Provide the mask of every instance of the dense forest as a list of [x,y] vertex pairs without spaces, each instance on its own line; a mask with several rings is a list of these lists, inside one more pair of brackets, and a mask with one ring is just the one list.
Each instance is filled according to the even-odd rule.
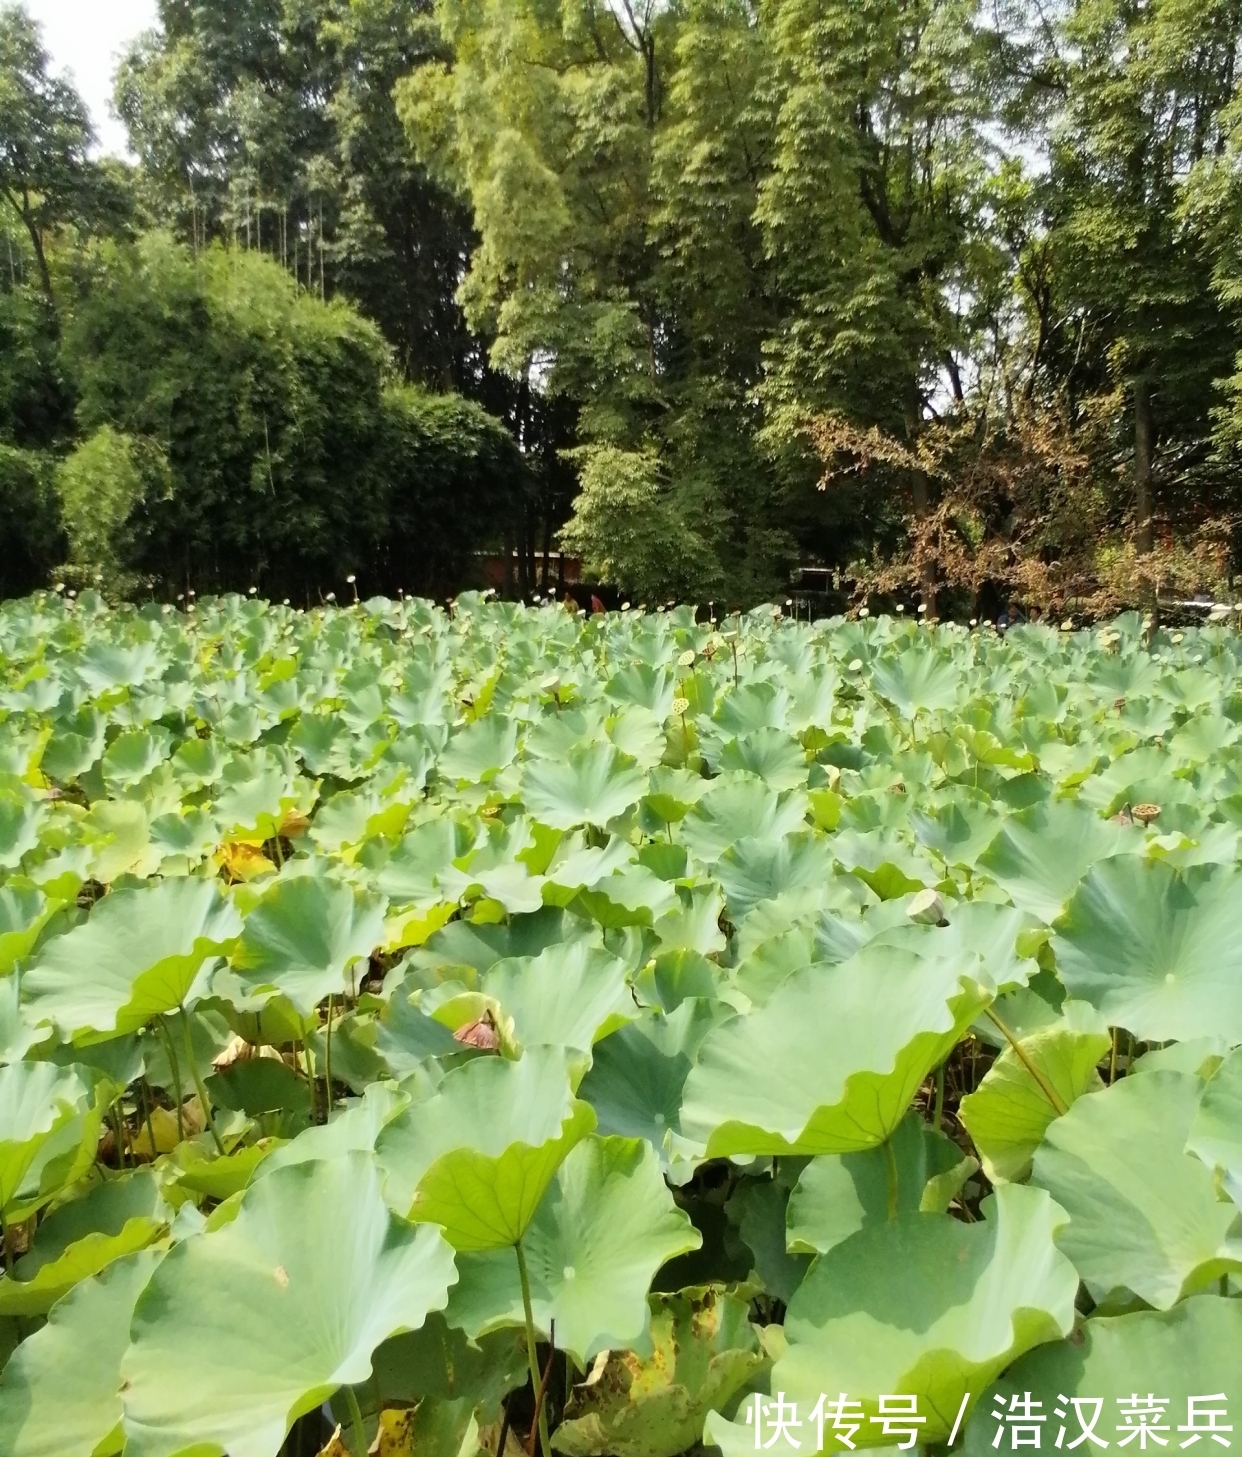
[[20,7],[0,11],[0,591],[101,580],[115,594],[233,588],[295,598],[359,589],[450,592],[470,582],[473,552],[504,552],[514,593],[545,587],[548,549],[580,556],[587,578],[648,601],[680,596],[750,605],[810,580],[834,602],[911,603],[964,614],[1012,601],[1101,611],[1167,594],[1226,591],[1237,561],[1242,441],[1242,90],[1242,0],[243,0],[160,0],[160,23],[120,63],[115,94],[134,160],[95,160],[87,112]]

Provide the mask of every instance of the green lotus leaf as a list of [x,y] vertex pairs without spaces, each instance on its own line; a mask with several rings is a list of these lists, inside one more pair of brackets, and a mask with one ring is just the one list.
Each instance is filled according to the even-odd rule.
[[832,852],[824,838],[806,832],[775,839],[746,839],[739,841],[722,855],[715,868],[715,875],[725,895],[730,919],[737,925],[757,906],[781,894],[820,886],[832,877]]
[[682,1133],[705,1144],[708,1158],[736,1154],[813,1154],[850,1152],[880,1145],[894,1132],[922,1080],[950,1051],[973,1018],[992,998],[980,961],[922,960],[906,950],[867,947],[838,966],[813,965],[789,976],[762,1007],[728,1021],[707,1035],[686,1083],[681,1113]]
[[939,806],[925,813],[912,807],[909,814],[910,826],[919,842],[949,865],[964,866],[973,869],[981,853],[995,839],[999,821],[996,812],[983,800],[962,798]]
[[898,657],[879,659],[871,666],[872,684],[877,693],[895,705],[904,717],[914,719],[920,711],[948,710],[958,704],[962,683],[958,668],[953,662],[926,648],[909,648]]
[[423,904],[440,900],[439,876],[452,867],[453,861],[471,848],[472,838],[465,826],[452,819],[440,818],[425,822],[406,834],[374,876],[375,888],[398,904]]
[[1087,876],[1057,923],[1053,944],[1059,975],[1070,996],[1092,1003],[1108,1021],[1147,1041],[1186,1040],[1213,1034],[1225,1035],[1233,1044],[1242,1042],[1242,943],[1235,932],[1242,912],[1242,870],[1232,866],[1203,866],[1177,872],[1165,863],[1124,855],[1097,865]]
[[571,1148],[590,1132],[596,1120],[592,1108],[574,1097],[570,1081],[571,1063],[564,1048],[531,1045],[517,1062],[494,1056],[474,1059],[448,1072],[436,1093],[428,1100],[403,1111],[384,1128],[375,1143],[376,1156],[387,1177],[386,1198],[411,1219],[439,1223],[456,1250],[485,1250],[515,1243],[522,1236],[556,1170]]
[[1207,1165],[1222,1170],[1224,1186],[1236,1204],[1242,1207],[1242,1050],[1237,1050],[1225,1059],[1208,1083],[1190,1131],[1187,1148]]
[[1049,1099],[1049,1089],[1067,1110],[1080,1096],[1104,1088],[1096,1066],[1109,1049],[1111,1040],[1107,1034],[1074,1031],[1055,1025],[1020,1041],[1024,1058],[1006,1046],[976,1090],[961,1100],[959,1116],[975,1144],[987,1175],[993,1181],[1021,1181],[1030,1171],[1032,1157],[1059,1111]]
[[1117,826],[1074,800],[1049,800],[1012,815],[979,858],[977,866],[1000,884],[1016,905],[1050,923],[1060,914],[1084,877],[1099,862],[1117,855],[1139,853],[1143,847],[1143,835],[1137,828]]
[[241,919],[213,881],[179,877],[134,889],[115,889],[97,904],[85,922],[48,942],[22,981],[29,1020],[53,1023],[65,1038],[82,1032],[119,1033],[133,1031],[190,1000],[205,963],[225,951],[241,929]]
[[[522,1238],[536,1328],[547,1333],[555,1320],[556,1343],[583,1367],[599,1350],[632,1346],[640,1342],[647,1326],[647,1294],[657,1270],[670,1258],[700,1247],[701,1237],[685,1213],[677,1209],[665,1184],[655,1152],[641,1139],[589,1137],[566,1156]],[[473,1338],[505,1325],[522,1326],[524,1311],[518,1268],[512,1249],[497,1249],[457,1255],[460,1280],[451,1297],[447,1317]]]
[[639,1015],[627,980],[625,964],[600,948],[578,940],[551,947],[536,957],[501,961],[484,976],[481,989],[513,1020],[514,1035],[522,1045],[551,1044],[588,1052],[594,1044]]
[[787,1247],[786,1219],[792,1180],[796,1178],[801,1160],[778,1162],[772,1177],[741,1180],[725,1206],[726,1215],[753,1256],[753,1278],[757,1277],[767,1294],[787,1304],[804,1277],[811,1260],[807,1254],[790,1252]]
[[[469,1417],[476,1416],[481,1425],[498,1420],[501,1401],[510,1389],[524,1382],[528,1369],[524,1351],[509,1331],[471,1341],[462,1330],[449,1325],[442,1313],[432,1312],[419,1330],[398,1335],[383,1343],[374,1353],[372,1383],[358,1396],[364,1412],[368,1411],[366,1398],[374,1391],[386,1405],[425,1403],[454,1404],[465,1417],[452,1452],[456,1457]],[[411,1445],[422,1456],[416,1441]]]
[[277,1170],[245,1191],[237,1216],[223,1227],[177,1245],[156,1271],[134,1310],[130,1346],[123,1359],[125,1451],[132,1457],[171,1457],[175,1454],[227,1454],[231,1457],[275,1457],[295,1419],[323,1403],[338,1387],[366,1382],[375,1348],[400,1331],[419,1329],[429,1312],[443,1308],[455,1276],[452,1252],[437,1229],[409,1227],[393,1216],[381,1198],[379,1174],[368,1155],[357,1153]]
[[347,973],[352,965],[369,957],[382,938],[386,899],[322,876],[304,875],[272,884],[250,912],[232,958],[232,965],[251,994],[284,996],[304,1018],[329,994],[343,994],[350,985]]
[[1067,1211],[1072,1221],[1057,1241],[1100,1300],[1116,1289],[1129,1289],[1156,1309],[1165,1309],[1227,1273],[1242,1270],[1242,1239],[1234,1228],[1239,1216],[1235,1205],[1218,1201],[1211,1170],[1186,1149],[1204,1086],[1194,1075],[1168,1071],[1123,1078],[1104,1091],[1078,1100],[1064,1117],[1052,1122],[1034,1158],[1033,1182],[1048,1190]]
[[[724,1003],[689,997],[668,1015],[647,1016],[619,1030],[596,1046],[591,1067],[580,1085],[579,1094],[595,1108],[601,1133],[644,1138],[656,1148],[665,1162],[675,1164],[692,1158],[703,1150],[680,1136],[680,1112],[684,1086],[698,1047],[706,1033],[732,1012]],[[688,1177],[692,1164],[680,1177]]]
[[[1237,1354],[1242,1347],[1242,1301],[1200,1295],[1164,1312],[1145,1311],[1113,1317],[1096,1317],[1083,1322],[1072,1340],[1053,1342],[1028,1353],[981,1397],[965,1433],[962,1450],[969,1457],[990,1457],[998,1445],[996,1411],[1030,1412],[1042,1417],[1046,1446],[1070,1446],[1094,1420],[1096,1440],[1133,1449],[1144,1398],[1133,1393],[1152,1393],[1158,1402],[1148,1419],[1161,1428],[1151,1435],[1155,1451],[1163,1441],[1170,1452],[1194,1442],[1200,1451],[1218,1451],[1217,1442],[1235,1441],[1235,1434],[1193,1436],[1236,1424],[1238,1367]],[[1224,1393],[1227,1400],[1212,1400],[1210,1393]]]
[[141,1171],[101,1184],[84,1196],[59,1206],[40,1224],[34,1248],[18,1262],[12,1277],[0,1278],[0,1315],[28,1316],[45,1314],[53,1304],[81,1281],[99,1273],[117,1259],[146,1248],[166,1234],[174,1211],[162,1199],[156,1178],[150,1172]]
[[0,868],[14,870],[20,865],[23,858],[39,844],[40,811],[36,805],[18,800],[0,799]]
[[[952,1141],[923,1122],[915,1112],[907,1113],[891,1137],[892,1165],[886,1148],[814,1158],[802,1171],[790,1195],[785,1221],[786,1246],[791,1253],[825,1253],[861,1229],[887,1221],[893,1196],[898,1213],[943,1212],[961,1184],[978,1166],[975,1160],[966,1158]],[[943,1198],[941,1180],[954,1173],[959,1182],[947,1199]]]
[[750,838],[778,839],[802,826],[807,807],[805,796],[792,792],[780,794],[753,776],[727,775],[715,782],[681,821],[680,838],[692,855],[704,865],[712,865],[737,841]]
[[313,1161],[338,1159],[352,1152],[371,1152],[384,1127],[414,1100],[409,1090],[390,1083],[376,1082],[368,1086],[363,1096],[338,1109],[328,1123],[305,1129],[291,1141],[272,1151],[256,1167],[255,1178],[266,1177],[280,1168]]
[[627,1350],[610,1352],[602,1370],[572,1390],[564,1421],[553,1435],[553,1448],[567,1457],[595,1457],[604,1452],[616,1457],[672,1457],[697,1445],[707,1413],[727,1407],[745,1387],[758,1379],[767,1365],[744,1299],[710,1285],[674,1294],[651,1295],[650,1339],[653,1350],[648,1358]]
[[60,907],[59,902],[49,899],[34,885],[11,882],[0,887],[0,977],[12,972],[17,962],[29,955],[47,923]]
[[[878,1418],[880,1395],[897,1392],[913,1395],[926,1422],[919,1428],[919,1442],[933,1443],[947,1440],[965,1395],[976,1396],[1020,1355],[1041,1343],[1067,1336],[1073,1326],[1077,1276],[1052,1239],[1066,1217],[1043,1191],[1008,1184],[985,1202],[986,1220],[969,1225],[944,1215],[908,1214],[863,1229],[818,1259],[791,1300],[784,1326],[787,1348],[772,1368],[771,1389],[796,1402],[805,1419],[821,1393],[847,1392],[863,1409],[855,1446],[878,1447],[893,1443]],[[825,1449],[842,1450],[825,1429]],[[721,1418],[709,1418],[707,1434],[711,1438]]]
[[522,791],[525,806],[533,816],[551,828],[566,830],[585,824],[601,827],[636,804],[647,790],[647,776],[624,754],[611,744],[585,743],[576,748],[563,760],[538,760],[528,763],[523,774]]
[[19,976],[0,977],[0,1065],[21,1060],[33,1047],[54,1037],[54,1029],[50,1026],[32,1027],[24,1017],[20,997],[21,989]]
[[79,1066],[60,1067],[51,1062],[15,1063],[0,1069],[0,1212],[9,1226],[25,1220],[65,1187],[77,1181],[94,1161],[105,1105],[105,1085],[98,1084],[89,1070]]
[[[946,925],[912,923],[907,912],[887,928],[871,930],[879,925],[881,912],[870,913],[862,925],[863,934],[872,931],[877,945],[899,945],[917,951],[921,956],[954,959],[979,956],[992,982],[999,988],[1023,987],[1039,970],[1034,958],[1047,934],[1029,914],[1013,907],[981,901],[945,901]],[[821,949],[825,939],[822,929],[817,940]],[[896,918],[897,909],[884,909]]]
[[24,1341],[0,1373],[0,1449],[10,1457],[114,1457],[123,1447],[120,1366],[129,1341],[130,1323],[136,1301],[148,1283],[162,1255],[148,1249],[114,1261],[99,1277],[82,1281],[50,1313],[47,1324]]
[[110,794],[116,794],[139,783],[166,761],[173,736],[166,728],[125,731],[112,741],[103,756],[101,766],[104,783]]
[[719,770],[753,774],[777,791],[805,787],[807,780],[807,762],[805,750],[790,733],[775,727],[762,727],[730,740],[720,752]]
[[440,775],[447,780],[459,783],[487,783],[515,758],[517,726],[514,722],[493,712],[454,732],[439,759],[437,767]]

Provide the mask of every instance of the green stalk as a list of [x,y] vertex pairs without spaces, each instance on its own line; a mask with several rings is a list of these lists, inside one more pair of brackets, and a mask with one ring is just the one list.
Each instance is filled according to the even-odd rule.
[[[185,1140],[185,1133],[183,1113],[183,1090],[174,1041],[168,1028],[166,1019],[162,1015],[158,1021],[164,1036],[175,1088],[176,1113],[179,1142]],[[154,1141],[152,1147],[152,1157],[155,1157]]]
[[1006,1038],[1018,1058],[1032,1077],[1059,1117],[1064,1115],[1069,1109],[1056,1091],[1035,1065],[1012,1032],[991,1008],[987,1008],[987,1015]]
[[328,1004],[325,1037],[325,1067],[326,1101],[325,1123],[329,1122],[333,1105],[331,1058],[331,1045],[332,1025],[334,1009],[334,996],[330,994],[328,1000]]
[[12,1256],[10,1230],[8,1225],[4,1218],[2,1211],[0,1211],[0,1244],[3,1250],[3,1265],[5,1276],[10,1275],[13,1261]]
[[[536,1341],[528,1271],[520,1239],[514,1246],[518,1265],[524,1310],[529,1373],[532,1384],[532,1397],[537,1403],[540,1389],[541,1377],[537,1362]],[[548,1434],[546,1413],[541,1409],[538,1416],[540,1444],[543,1457],[550,1457],[550,1443]]]
[[942,1127],[943,1114],[945,1095],[945,1086],[946,1072],[945,1063],[942,1062],[935,1072],[935,1096],[933,1126],[936,1131],[940,1131]]
[[887,1205],[887,1217],[889,1222],[896,1221],[898,1213],[899,1175],[891,1136],[883,1145],[885,1151],[888,1174]]
[[219,1155],[223,1157],[225,1150],[216,1126],[210,1103],[194,1052],[187,1014],[182,1006],[181,1015],[186,1052],[189,1059],[192,1076],[208,1126]]
[[150,1145],[150,1158],[153,1163],[157,1155],[151,1108],[152,1099],[150,1089],[144,1076],[137,1084]]
[[125,1155],[124,1122],[121,1109],[120,1099],[113,1106],[111,1110],[114,1137],[116,1142],[118,1169],[123,1170],[127,1167]]
[[368,1448],[366,1443],[365,1426],[356,1393],[351,1386],[345,1388],[347,1403],[349,1408],[351,1428],[351,1442],[355,1449],[356,1457],[367,1457]]

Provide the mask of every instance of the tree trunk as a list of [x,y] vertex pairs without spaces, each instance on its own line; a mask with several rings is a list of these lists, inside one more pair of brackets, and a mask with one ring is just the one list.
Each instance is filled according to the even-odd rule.
[[[929,622],[936,617],[936,571],[934,561],[924,561],[920,568],[920,583],[922,599],[926,607],[926,618]],[[922,421],[921,416],[922,406],[920,392],[916,381],[910,389],[907,408],[907,434],[910,451],[915,451]],[[928,479],[923,471],[916,469],[911,472],[911,485],[916,517],[920,521],[928,515],[930,508],[930,496]]]
[[42,288],[52,312],[53,320],[56,321],[56,306],[49,266],[47,262],[41,231],[30,217],[24,218],[30,236],[37,263]]
[[1148,555],[1153,547],[1152,504],[1153,420],[1152,416],[1150,382],[1145,376],[1138,376],[1134,383],[1135,433],[1134,480],[1134,495],[1136,530],[1136,548],[1140,555]]

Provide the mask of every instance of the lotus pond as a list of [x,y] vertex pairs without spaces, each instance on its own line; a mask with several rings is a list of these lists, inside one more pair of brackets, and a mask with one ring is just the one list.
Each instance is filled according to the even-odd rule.
[[951,1444],[978,1456],[1019,1446],[1227,1447],[1242,1404],[1242,713],[1242,638],[1224,628],[1152,633],[1136,616],[1088,633],[1025,625],[1003,637],[898,619],[795,623],[771,609],[707,624],[686,610],[594,616],[461,597],[453,610],[382,600],[305,613],[241,598],[112,610],[90,593],[0,605],[0,1457],[273,1457],[281,1451],[457,1457],[543,1448],[576,1457],[671,1457],[701,1444],[731,1453]]

